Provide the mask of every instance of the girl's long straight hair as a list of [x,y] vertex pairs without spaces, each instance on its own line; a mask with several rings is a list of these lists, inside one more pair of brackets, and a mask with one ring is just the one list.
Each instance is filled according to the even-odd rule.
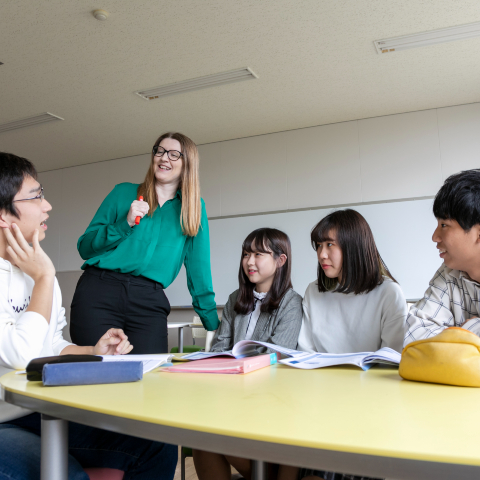
[[253,291],[256,285],[250,281],[243,269],[243,257],[245,253],[259,252],[272,255],[276,261],[282,254],[286,255],[286,260],[283,266],[277,266],[272,285],[263,302],[262,301],[261,311],[271,313],[277,309],[282,299],[288,290],[292,288],[291,277],[291,245],[288,235],[281,231],[276,229],[266,228],[260,228],[249,234],[243,243],[239,272],[239,292],[236,303],[234,307],[235,312],[245,315],[253,311],[254,307],[254,296]]
[[[154,146],[158,146],[164,138],[170,138],[176,140],[180,143],[183,162],[182,174],[180,184],[182,199],[180,222],[182,229],[184,235],[195,237],[200,227],[201,219],[201,207],[199,173],[199,156],[196,144],[189,138],[181,133],[173,132],[169,132],[160,136],[156,141]],[[151,164],[144,181],[138,188],[137,195],[143,197],[150,207],[148,215],[151,217],[158,206],[158,202],[155,187],[156,182],[154,156],[152,150],[151,159]]]
[[342,278],[340,282],[336,278],[332,279],[326,276],[319,262],[317,271],[318,283],[318,291],[323,292],[334,290],[340,293],[352,293],[357,294],[370,292],[384,281],[385,275],[397,283],[381,257],[374,240],[373,234],[365,218],[358,212],[352,209],[337,210],[323,218],[313,229],[311,233],[311,242],[314,250],[318,250],[318,244],[328,241],[330,232],[335,233],[337,245],[341,248],[343,257],[342,271]]

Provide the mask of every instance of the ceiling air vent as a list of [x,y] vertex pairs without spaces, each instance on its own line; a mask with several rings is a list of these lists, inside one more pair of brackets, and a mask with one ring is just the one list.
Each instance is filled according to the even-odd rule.
[[152,100],[171,95],[197,90],[246,80],[256,79],[259,77],[248,67],[230,71],[182,81],[146,90],[137,91],[136,94],[147,100]]
[[53,121],[61,120],[63,121],[65,119],[50,113],[46,112],[41,114],[33,116],[10,122],[2,124],[0,124],[0,134],[8,131],[26,127],[28,127]]
[[388,53],[413,48],[421,47],[448,42],[459,40],[472,38],[480,36],[480,21],[474,23],[434,30],[427,32],[396,37],[375,41],[373,41],[378,53]]

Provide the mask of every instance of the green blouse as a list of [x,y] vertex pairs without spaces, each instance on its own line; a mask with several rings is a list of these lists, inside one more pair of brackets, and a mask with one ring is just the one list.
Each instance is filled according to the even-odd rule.
[[181,202],[181,194],[179,190],[175,197],[156,209],[153,216],[145,216],[138,226],[130,227],[126,219],[131,204],[137,197],[138,184],[123,183],[115,186],[102,203],[84,234],[78,239],[77,247],[80,255],[85,261],[82,270],[89,266],[145,277],[160,283],[166,288],[172,283],[177,276],[183,262],[186,268],[188,288],[192,297],[192,304],[207,330],[216,330],[219,324],[211,278],[209,230],[205,206],[202,198],[201,226],[196,237],[184,236],[180,224]]

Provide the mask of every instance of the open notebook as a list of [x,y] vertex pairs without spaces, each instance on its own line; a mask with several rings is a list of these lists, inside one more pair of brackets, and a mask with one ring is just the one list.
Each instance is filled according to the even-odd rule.
[[198,360],[220,356],[230,356],[238,359],[251,356],[265,354],[257,351],[258,345],[266,347],[285,356],[292,356],[303,353],[298,351],[286,348],[276,345],[264,342],[260,342],[247,340],[243,340],[236,344],[231,351],[219,352],[204,352],[200,351],[181,356],[183,360]]
[[297,368],[304,369],[312,369],[330,366],[348,364],[357,366],[367,371],[373,364],[380,363],[392,365],[400,364],[401,354],[387,347],[382,348],[375,352],[363,352],[340,354],[318,353],[310,353],[286,348],[271,343],[249,340],[244,340],[237,343],[231,351],[227,352],[197,352],[183,356],[184,359],[195,360],[210,358],[216,356],[229,356],[237,358],[241,358],[260,354],[257,350],[258,346],[262,346],[281,354],[288,358],[278,361],[280,363]]
[[306,353],[290,358],[280,360],[280,363],[297,368],[304,369],[312,369],[338,365],[351,364],[367,370],[375,364],[381,364],[396,365],[400,364],[401,354],[387,347],[384,347],[375,352],[362,352],[342,354],[314,353]]

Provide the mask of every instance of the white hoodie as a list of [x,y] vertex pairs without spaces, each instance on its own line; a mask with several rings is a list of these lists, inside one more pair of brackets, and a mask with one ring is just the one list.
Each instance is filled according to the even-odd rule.
[[[63,339],[62,331],[66,324],[65,311],[62,307],[62,301],[61,292],[56,277],[54,287],[52,309],[50,323],[39,313],[25,311],[29,304],[34,284],[33,279],[24,273],[17,267],[0,257],[0,376],[15,369],[24,369],[31,359],[39,357],[57,355],[66,347],[72,344]],[[30,411],[8,404],[0,399],[0,423],[29,414]]]

